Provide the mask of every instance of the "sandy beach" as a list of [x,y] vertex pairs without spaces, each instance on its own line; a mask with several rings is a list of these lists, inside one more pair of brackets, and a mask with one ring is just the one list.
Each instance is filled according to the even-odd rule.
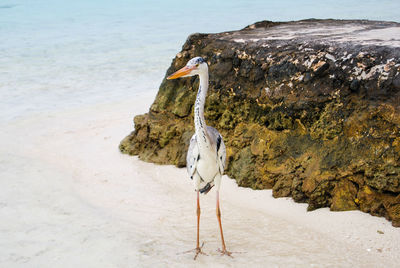
[[2,124],[0,136],[0,179],[2,184],[0,199],[0,267],[252,267],[397,267],[400,256],[400,231],[383,218],[374,217],[359,211],[345,212],[330,212],[327,208],[306,213],[306,205],[295,203],[290,199],[273,199],[269,190],[256,191],[238,187],[233,179],[224,176],[221,189],[222,216],[227,246],[233,253],[234,258],[219,255],[220,240],[215,212],[215,191],[201,198],[202,213],[200,239],[205,243],[203,249],[207,256],[202,255],[194,262],[192,253],[182,253],[195,247],[195,193],[184,169],[145,163],[136,158],[121,154],[118,149],[119,142],[132,128],[133,115],[146,112],[154,97],[153,91],[122,102],[95,105],[48,114],[37,114]]

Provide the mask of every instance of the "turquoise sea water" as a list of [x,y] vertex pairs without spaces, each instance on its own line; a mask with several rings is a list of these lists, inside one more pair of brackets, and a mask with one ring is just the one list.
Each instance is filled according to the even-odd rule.
[[144,91],[156,92],[168,66],[190,33],[199,32],[216,32],[240,29],[257,21],[264,20],[282,21],[315,18],[358,19],[385,20],[400,22],[400,1],[394,0],[370,1],[366,0],[352,1],[337,0],[319,1],[314,0],[296,1],[285,0],[277,1],[233,1],[205,1],[176,1],[80,0],[63,1],[59,0],[0,0],[0,121],[9,120],[41,112],[50,112],[56,109],[67,109],[102,102],[116,101],[138,96]]

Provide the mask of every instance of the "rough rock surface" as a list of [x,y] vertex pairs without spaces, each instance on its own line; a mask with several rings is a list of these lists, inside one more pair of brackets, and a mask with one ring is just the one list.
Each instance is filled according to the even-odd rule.
[[[259,22],[237,31],[214,34],[194,34],[189,37],[167,71],[166,76],[184,66],[189,59],[195,56],[202,56],[208,61],[210,73],[210,86],[205,109],[206,122],[220,131],[227,147],[227,163],[226,173],[237,181],[239,185],[256,189],[272,188],[274,197],[292,196],[295,201],[309,203],[309,210],[327,206],[336,211],[358,209],[375,215],[384,216],[396,226],[400,226],[400,24],[388,22],[321,20],[307,20],[294,22]],[[193,122],[193,106],[198,85],[197,77],[169,81],[163,80],[157,96],[148,113],[134,117],[135,130],[120,143],[120,151],[138,156],[143,160],[163,164],[174,164],[181,167],[185,165],[185,157],[189,140],[194,131]]]

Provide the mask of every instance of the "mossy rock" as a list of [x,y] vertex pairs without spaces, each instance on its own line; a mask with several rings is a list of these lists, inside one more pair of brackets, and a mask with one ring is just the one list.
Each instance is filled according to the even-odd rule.
[[[325,206],[337,211],[357,209],[375,215],[383,216],[392,221],[394,226],[400,226],[400,109],[399,105],[400,87],[400,49],[385,45],[384,40],[368,45],[364,43],[337,41],[341,37],[331,32],[323,33],[324,37],[316,39],[312,34],[304,34],[303,28],[320,30],[321,26],[340,29],[357,27],[358,33],[400,26],[396,23],[386,22],[319,20],[309,20],[297,22],[277,23],[263,21],[239,31],[214,34],[194,34],[189,37],[167,71],[166,76],[185,65],[188,60],[196,56],[201,56],[208,62],[210,73],[210,86],[205,108],[206,123],[218,129],[224,138],[227,149],[226,173],[241,186],[257,189],[272,189],[275,197],[292,196],[295,201],[308,203],[309,211]],[[193,133],[193,108],[199,78],[192,77],[172,81],[163,79],[157,95],[147,114],[136,116],[134,120],[135,128],[119,145],[122,152],[139,156],[143,161],[184,166],[189,140]],[[282,34],[292,31],[294,38],[289,40]],[[274,27],[286,27],[287,31],[280,32]],[[275,36],[273,41],[268,37]]]

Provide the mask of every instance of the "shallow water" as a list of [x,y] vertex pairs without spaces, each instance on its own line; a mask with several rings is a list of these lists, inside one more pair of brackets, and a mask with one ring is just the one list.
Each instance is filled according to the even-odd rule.
[[0,0],[0,110],[0,120],[8,120],[38,113],[77,107],[83,105],[135,97],[139,92],[150,91],[155,93],[171,61],[189,34],[195,32],[216,32],[239,29],[257,21],[265,19],[279,21],[313,18],[353,18],[400,21],[400,1],[319,1],[315,0],[303,1],[209,1],[134,1],[122,0],[108,1],[104,0],[68,1],[36,0]]

